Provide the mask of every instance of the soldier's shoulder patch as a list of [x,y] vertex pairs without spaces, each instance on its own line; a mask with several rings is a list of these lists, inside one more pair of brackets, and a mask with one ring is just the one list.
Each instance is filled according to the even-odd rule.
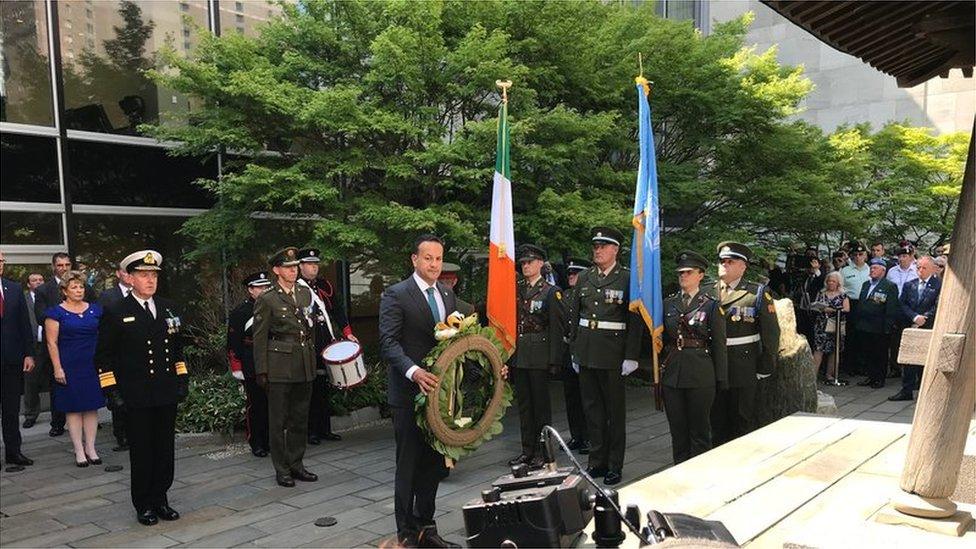
[[770,293],[767,291],[768,292],[764,292],[764,299],[768,302],[772,302],[773,299]]
[[560,291],[556,290],[554,293],[556,300],[560,300],[562,299],[562,295]]

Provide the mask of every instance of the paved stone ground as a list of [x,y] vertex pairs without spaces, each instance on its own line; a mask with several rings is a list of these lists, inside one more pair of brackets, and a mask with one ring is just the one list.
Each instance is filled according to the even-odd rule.
[[[46,414],[39,425],[25,431],[24,453],[36,461],[23,472],[0,473],[0,544],[4,547],[185,547],[330,547],[377,546],[389,541],[396,528],[393,516],[394,441],[391,424],[386,420],[345,432],[341,442],[308,447],[306,466],[321,477],[317,483],[299,483],[296,488],[280,488],[274,481],[270,458],[253,458],[243,443],[217,443],[213,437],[180,437],[177,445],[176,481],[169,495],[170,503],[184,515],[178,521],[147,527],[137,524],[129,499],[127,454],[112,453],[111,429],[101,429],[98,450],[105,463],[125,465],[123,471],[108,473],[101,467],[76,468],[68,437],[48,438]],[[504,463],[519,451],[517,413],[506,416],[504,434],[484,445],[478,452],[462,461],[440,488],[437,501],[439,530],[450,540],[463,542],[461,506],[506,469]],[[628,423],[625,483],[670,466],[670,441],[664,413],[655,411],[649,389],[630,388],[627,395]],[[824,390],[835,397],[839,416],[911,423],[913,402],[888,402],[886,398],[898,390],[893,382],[888,388],[879,390],[857,387],[829,387]],[[553,383],[555,425],[567,432],[561,387]],[[327,515],[336,516],[338,524],[327,529],[314,526],[315,519]]]

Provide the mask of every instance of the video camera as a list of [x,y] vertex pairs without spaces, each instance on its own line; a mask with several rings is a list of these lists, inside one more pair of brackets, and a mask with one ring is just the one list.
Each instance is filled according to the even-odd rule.
[[[625,514],[620,510],[617,491],[602,487],[586,474],[554,428],[546,426],[539,441],[545,465],[540,469],[532,470],[525,464],[513,466],[511,472],[496,479],[489,488],[481,492],[481,496],[467,503],[462,507],[468,547],[571,547],[583,542],[583,530],[595,517],[593,539],[598,547],[618,547],[626,537],[624,526],[638,539],[640,546],[660,543],[669,538],[694,538],[726,543],[730,547],[738,547],[734,538],[721,523],[678,513],[662,513],[653,510],[647,513],[647,523],[642,530],[640,510],[637,505],[628,505]],[[573,467],[558,467],[555,458],[556,441],[573,463]]]

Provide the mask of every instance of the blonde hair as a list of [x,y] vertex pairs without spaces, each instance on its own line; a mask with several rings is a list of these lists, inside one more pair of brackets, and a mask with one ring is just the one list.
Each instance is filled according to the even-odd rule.
[[838,291],[843,292],[845,291],[844,285],[844,281],[839,271],[832,271],[826,275],[824,283],[824,288],[826,291],[826,282],[832,278],[836,278],[837,281]]
[[60,281],[59,288],[61,295],[66,298],[66,292],[71,282],[76,281],[84,288],[86,284],[86,277],[79,271],[73,271],[68,272]]

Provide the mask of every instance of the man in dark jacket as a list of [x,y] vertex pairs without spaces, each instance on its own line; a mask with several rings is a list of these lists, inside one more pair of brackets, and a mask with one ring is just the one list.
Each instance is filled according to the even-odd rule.
[[901,311],[898,300],[898,287],[885,277],[887,263],[882,259],[876,258],[869,262],[869,280],[863,283],[859,294],[857,314],[854,323],[859,343],[859,353],[857,358],[861,363],[863,370],[868,372],[868,377],[857,385],[875,388],[884,387],[888,366],[888,349],[890,337],[901,317]]
[[175,427],[177,403],[185,399],[189,392],[188,373],[183,353],[182,334],[182,321],[175,303],[156,294],[162,255],[153,250],[142,250],[129,255],[120,264],[131,277],[132,291],[114,307],[105,310],[100,323],[95,359],[101,386],[110,407],[125,409],[127,416],[127,437],[130,448],[131,497],[139,523],[152,526],[160,519],[170,521],[179,519],[180,514],[169,505],[167,493],[173,482],[175,455]]
[[412,260],[414,271],[411,276],[388,288],[382,293],[379,316],[379,337],[382,357],[388,368],[388,402],[392,411],[396,448],[396,461],[394,505],[398,542],[403,547],[458,547],[439,536],[434,518],[436,495],[440,481],[448,475],[444,457],[428,444],[416,423],[414,401],[418,392],[428,393],[436,388],[439,378],[423,367],[423,360],[435,345],[434,328],[456,309],[457,301],[453,291],[438,280],[442,269],[444,246],[442,239],[433,235],[421,235],[415,242]]
[[256,272],[248,276],[244,282],[248,296],[229,314],[227,340],[229,364],[232,375],[242,383],[245,393],[245,436],[251,448],[252,454],[257,457],[265,457],[270,453],[268,415],[268,400],[264,389],[258,385],[255,376],[253,345],[253,313],[255,300],[270,287],[271,282],[266,272]]
[[0,414],[2,414],[2,437],[4,445],[6,463],[15,467],[31,466],[34,462],[21,453],[21,435],[19,429],[20,400],[24,384],[24,372],[30,372],[34,367],[33,353],[34,342],[24,293],[20,285],[2,276],[6,262],[4,254],[0,251],[0,329],[0,344],[2,344],[2,364],[0,364]]
[[[924,256],[918,262],[918,277],[904,284],[900,296],[899,303],[901,310],[903,327],[929,329],[933,327],[941,289],[941,279],[935,275],[939,268],[931,256]],[[915,365],[902,365],[902,387],[901,391],[887,400],[901,401],[914,400],[913,391],[919,389],[922,367]]]
[[[120,265],[116,272],[117,283],[113,286],[103,291],[97,300],[104,310],[110,309],[118,306],[124,298],[128,296],[131,291],[131,277]],[[113,434],[116,439],[117,444],[112,451],[124,451],[128,450],[128,442],[126,432],[126,415],[124,409],[112,409]]]

